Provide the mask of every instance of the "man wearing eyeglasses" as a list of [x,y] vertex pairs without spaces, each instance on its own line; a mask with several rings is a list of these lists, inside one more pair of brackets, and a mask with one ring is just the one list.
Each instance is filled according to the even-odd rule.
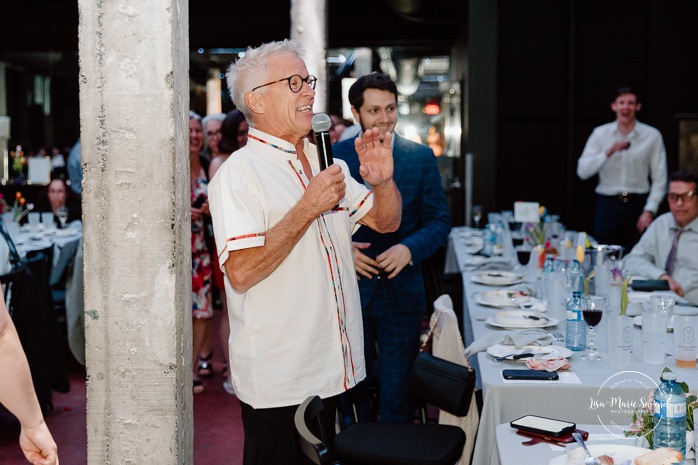
[[650,279],[660,279],[668,281],[670,289],[690,302],[698,306],[698,177],[687,171],[677,171],[670,176],[667,198],[669,204],[670,212],[660,215],[650,226],[625,260],[624,267],[631,275],[644,277]]
[[243,464],[303,464],[293,419],[297,406],[310,395],[318,395],[325,401],[326,425],[334,427],[336,396],[365,378],[360,300],[354,273],[350,233],[362,224],[384,232],[394,231],[400,224],[401,198],[393,180],[393,161],[389,134],[382,143],[377,129],[368,131],[357,145],[363,178],[374,187],[373,191],[352,179],[345,162],[339,161],[320,172],[317,149],[305,137],[310,131],[316,78],[308,73],[297,42],[285,40],[250,49],[229,68],[227,76],[232,98],[249,123],[248,143],[225,161],[209,185],[209,198],[220,265],[227,277],[225,282],[230,324],[230,369],[234,389],[241,402],[245,439]]

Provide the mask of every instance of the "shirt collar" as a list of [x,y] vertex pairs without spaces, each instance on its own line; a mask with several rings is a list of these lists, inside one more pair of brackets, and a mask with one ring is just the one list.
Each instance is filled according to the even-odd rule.
[[253,138],[249,138],[254,144],[258,144],[267,147],[285,158],[294,160],[297,159],[296,148],[289,142],[254,128],[250,127],[248,131],[249,135],[253,136],[261,140],[261,142]]

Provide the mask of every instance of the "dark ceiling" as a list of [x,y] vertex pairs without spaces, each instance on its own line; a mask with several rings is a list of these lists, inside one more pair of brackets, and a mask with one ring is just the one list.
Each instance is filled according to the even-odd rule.
[[[468,3],[464,0],[329,0],[328,48],[389,47],[404,53],[447,55],[456,39],[466,33]],[[192,50],[218,48],[241,48],[288,37],[290,29],[290,0],[237,1],[233,0],[190,0],[190,46]],[[43,61],[42,55],[47,52],[74,54],[77,50],[78,10],[77,0],[0,0],[0,60],[39,64]],[[60,67],[60,62],[51,65]]]

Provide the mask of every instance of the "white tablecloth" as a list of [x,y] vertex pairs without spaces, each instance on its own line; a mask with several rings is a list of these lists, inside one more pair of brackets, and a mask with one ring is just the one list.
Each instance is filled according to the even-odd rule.
[[[503,380],[501,370],[508,368],[526,368],[523,362],[494,362],[493,357],[483,351],[471,359],[478,372],[478,378],[483,391],[483,407],[474,454],[473,463],[499,465],[495,449],[495,434],[497,426],[527,414],[566,419],[580,424],[585,423],[598,425],[613,422],[618,430],[631,422],[632,408],[615,409],[598,406],[599,399],[606,399],[612,394],[623,400],[646,398],[653,382],[657,382],[665,365],[678,374],[679,381],[686,381],[694,393],[698,391],[698,370],[676,368],[672,357],[667,357],[663,365],[649,365],[642,363],[640,328],[634,328],[633,353],[630,366],[627,370],[618,370],[608,367],[607,359],[593,362],[580,359],[582,354],[576,353],[570,358],[572,365],[571,371],[582,383],[575,384],[553,381],[511,383]],[[475,298],[476,293],[493,288],[472,282],[473,272],[464,272],[463,276],[464,298],[464,335],[466,346],[476,339],[499,329],[487,325],[486,319],[494,314],[498,309],[478,304]],[[449,245],[450,263],[458,268],[458,257],[464,254],[459,250],[459,242],[453,240],[453,233]],[[597,328],[597,345],[602,355],[606,353],[606,337],[604,320]],[[564,333],[564,321],[556,327],[547,329]],[[673,347],[670,333],[666,348]],[[528,284],[535,287],[535,283]]]

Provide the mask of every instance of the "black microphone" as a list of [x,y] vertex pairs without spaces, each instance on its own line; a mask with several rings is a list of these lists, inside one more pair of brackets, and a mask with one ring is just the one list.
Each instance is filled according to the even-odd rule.
[[311,122],[312,128],[315,133],[319,158],[320,170],[326,169],[329,165],[333,164],[333,157],[332,153],[330,133],[329,131],[332,124],[330,117],[324,113],[319,113],[314,115],[313,116]]

